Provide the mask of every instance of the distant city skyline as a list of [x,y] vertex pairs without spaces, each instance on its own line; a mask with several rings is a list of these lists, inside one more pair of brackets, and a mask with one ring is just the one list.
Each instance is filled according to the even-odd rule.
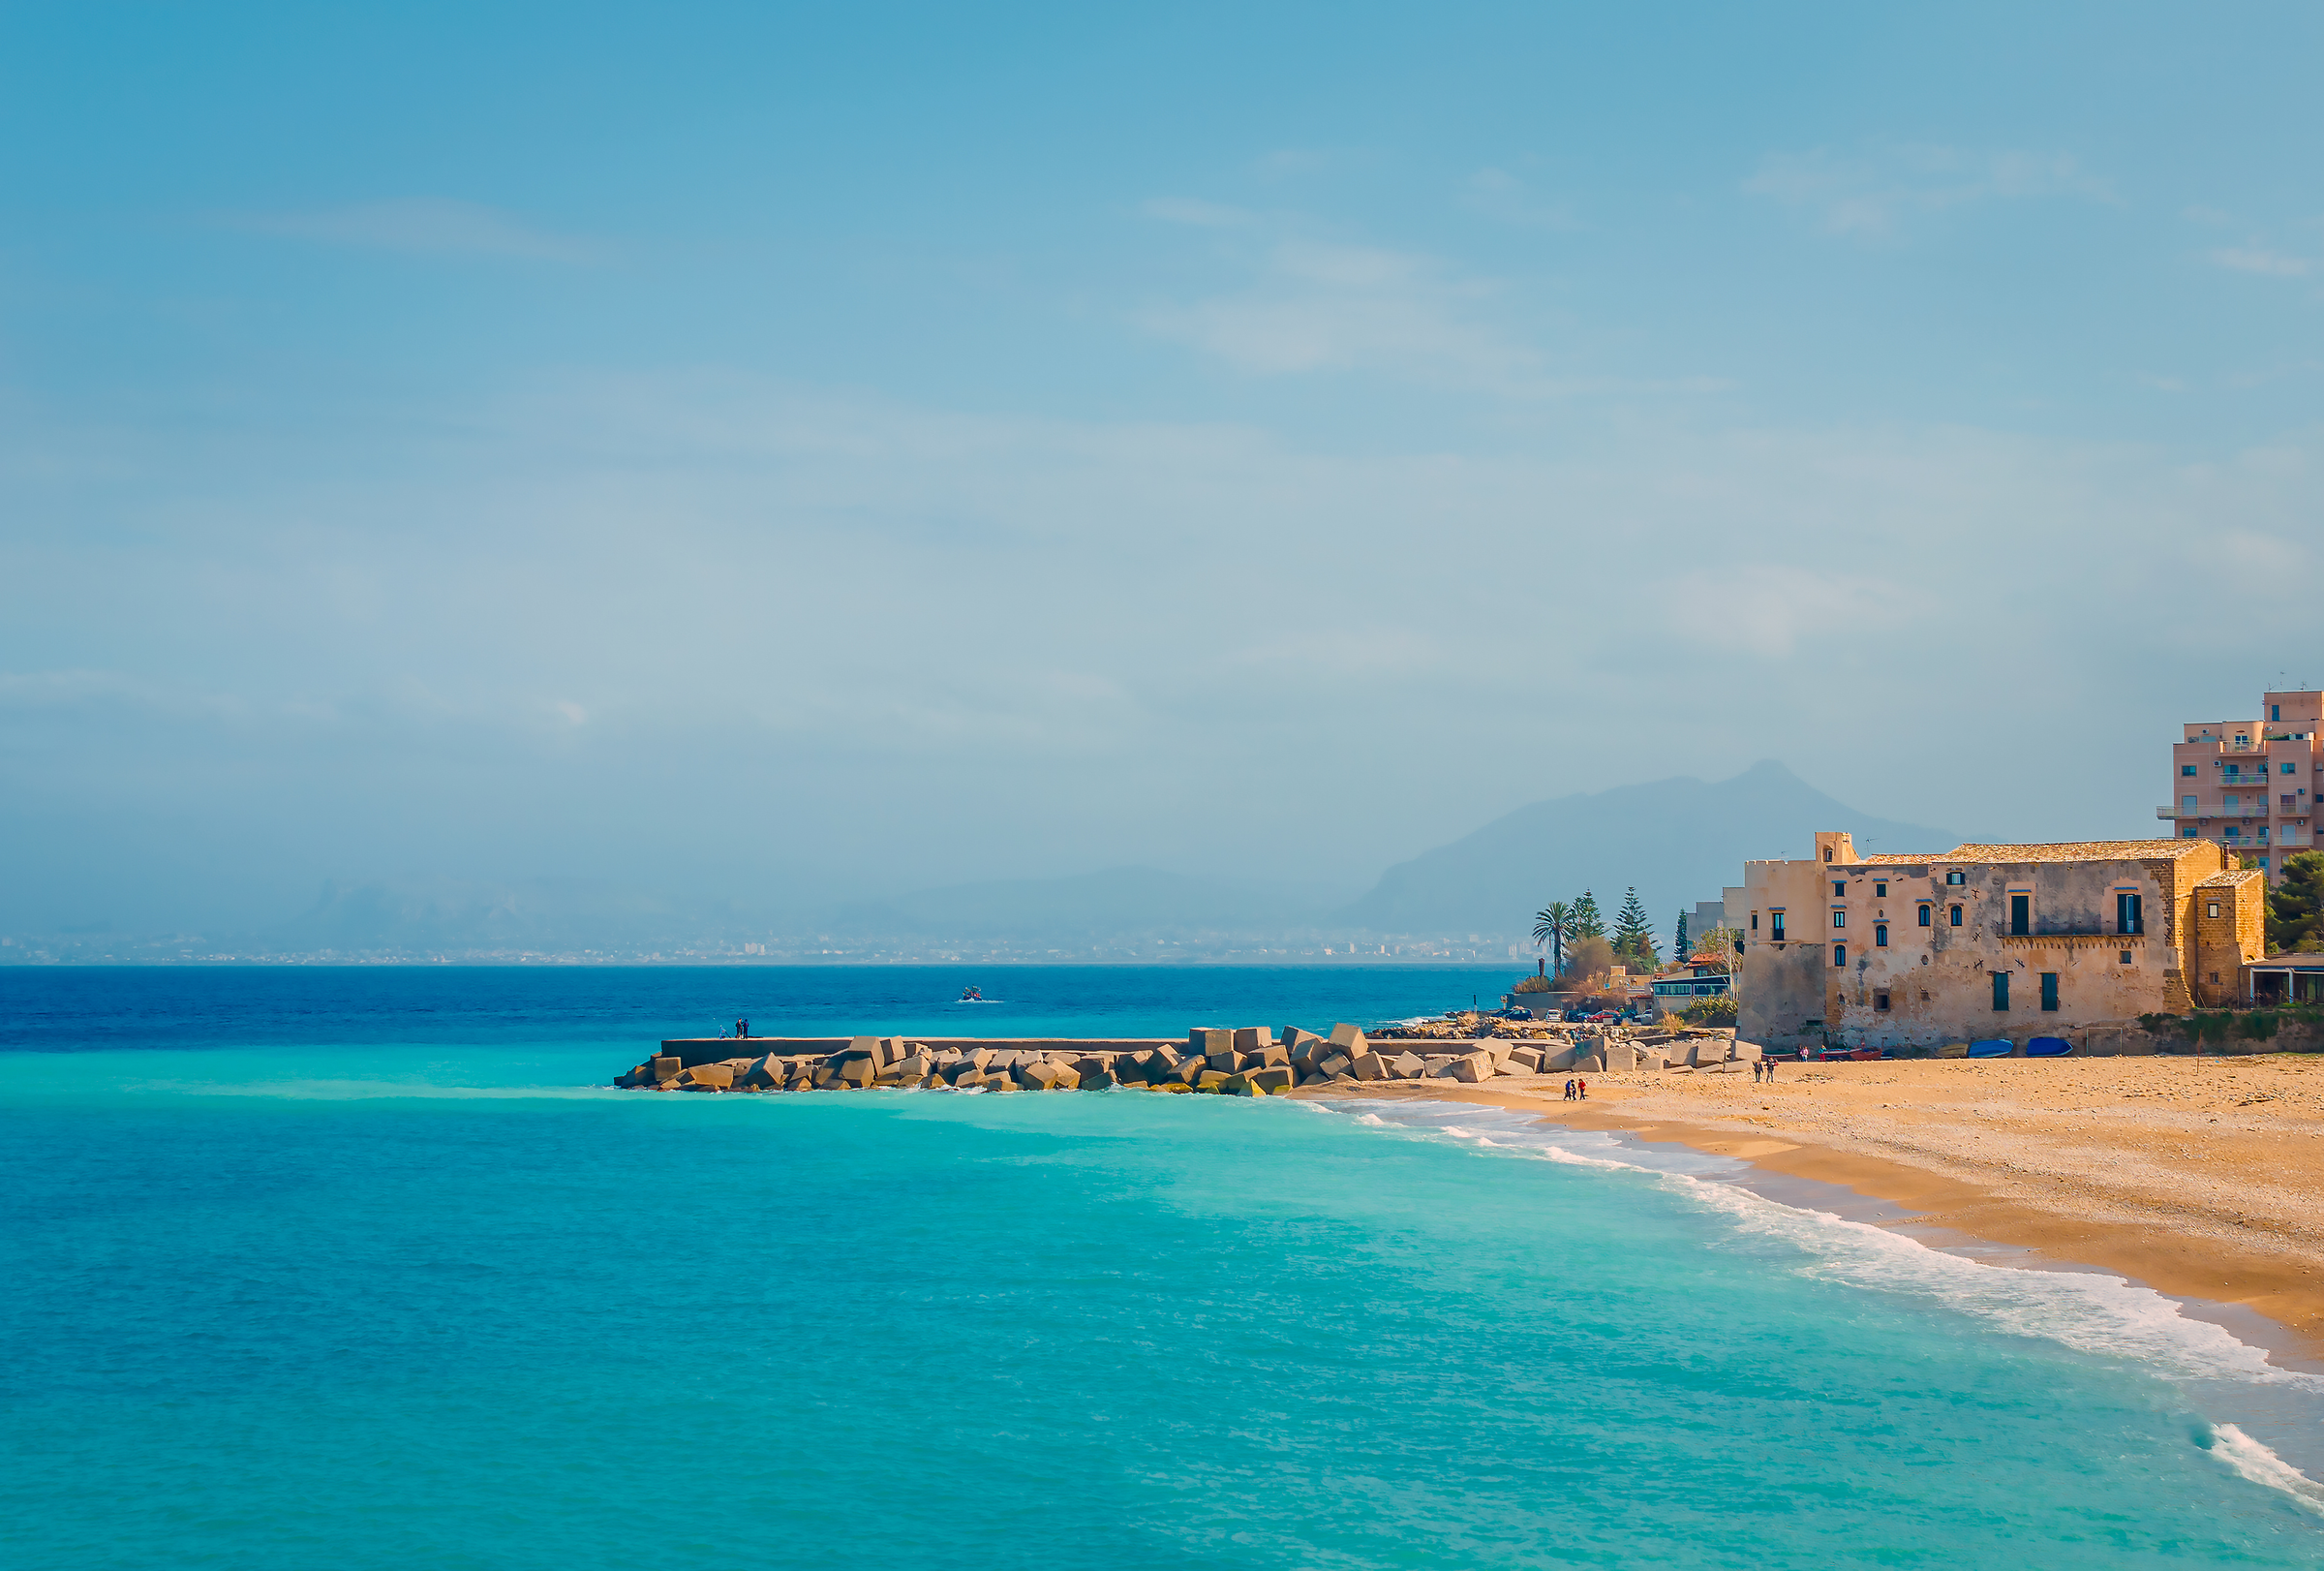
[[2324,242],[2311,82],[2324,18],[2298,6],[1889,9],[1186,8],[1162,11],[418,6],[353,14],[228,4],[193,12],[24,5],[0,17],[0,930],[245,928],[311,907],[324,882],[592,880],[704,901],[850,896],[1133,867],[1306,889],[1351,887],[1531,802],[1775,759],[1864,813],[2029,841],[2157,835],[2156,752],[2190,715],[2241,715],[2257,690],[2319,685]]

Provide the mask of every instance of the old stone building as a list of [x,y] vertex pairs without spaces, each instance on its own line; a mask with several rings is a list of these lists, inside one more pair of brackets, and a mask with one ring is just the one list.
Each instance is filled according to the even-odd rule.
[[1778,1049],[1826,1040],[1851,1045],[1930,1048],[1961,1040],[2064,1035],[2136,1025],[2140,1016],[2234,1003],[2243,988],[2242,967],[2264,954],[2261,920],[2264,875],[2231,869],[2226,850],[2214,840],[2164,840],[2005,846],[1965,845],[1941,854],[1858,856],[1848,834],[1821,833],[1809,859],[1750,862],[1727,913],[1745,940],[1737,987],[1742,1037]]

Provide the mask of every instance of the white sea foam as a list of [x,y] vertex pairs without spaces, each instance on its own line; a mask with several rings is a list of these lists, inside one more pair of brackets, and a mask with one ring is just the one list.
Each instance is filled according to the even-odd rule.
[[2234,1424],[2217,1424],[2208,1437],[2207,1449],[2247,1480],[2284,1493],[2310,1510],[2324,1516],[2324,1489],[2263,1444],[2249,1436]]
[[2240,1340],[2220,1326],[2188,1317],[2177,1302],[2149,1288],[2108,1275],[1996,1267],[1932,1248],[1911,1238],[1823,1211],[1782,1204],[1728,1182],[1749,1170],[1741,1161],[1682,1151],[1641,1153],[1605,1134],[1565,1129],[1524,1114],[1454,1103],[1406,1103],[1372,1121],[1410,1137],[1450,1140],[1494,1153],[1606,1171],[1630,1171],[1727,1219],[1738,1234],[1776,1242],[1799,1250],[1803,1273],[1875,1291],[1907,1294],[1974,1316],[2003,1333],[2049,1340],[2095,1355],[2133,1360],[2165,1376],[2269,1383],[2324,1397],[2324,1378],[2272,1367],[2264,1351]]

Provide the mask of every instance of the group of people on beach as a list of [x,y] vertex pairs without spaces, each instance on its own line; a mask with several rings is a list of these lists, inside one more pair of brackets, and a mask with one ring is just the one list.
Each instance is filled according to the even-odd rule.
[[1762,1081],[1771,1082],[1775,1079],[1775,1064],[1773,1061],[1761,1059],[1753,1061],[1753,1069],[1755,1084]]
[[1587,1099],[1587,1083],[1585,1077],[1574,1077],[1566,1082],[1564,1090],[1564,1099],[1571,1100]]

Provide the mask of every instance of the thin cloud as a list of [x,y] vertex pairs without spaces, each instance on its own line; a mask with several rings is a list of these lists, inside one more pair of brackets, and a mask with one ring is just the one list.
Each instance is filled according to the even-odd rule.
[[1892,238],[1913,220],[1950,209],[1996,200],[2024,200],[2064,197],[2103,202],[2116,200],[2105,182],[2084,171],[2071,154],[2014,151],[1980,152],[1915,143],[1854,156],[1837,155],[1827,149],[1767,155],[1741,189],[1815,216],[1825,232],[1870,239]]
[[2261,246],[2222,248],[2210,252],[2210,259],[2216,265],[2228,270],[2272,277],[2305,277],[2312,271],[2314,265],[2309,259],[2279,252]]
[[1461,184],[1460,202],[1466,208],[1506,223],[1554,231],[1571,231],[1582,228],[1567,205],[1542,198],[1524,179],[1495,167],[1476,170]]
[[303,211],[241,215],[227,220],[231,227],[251,232],[344,247],[431,257],[475,257],[579,263],[603,260],[604,248],[597,242],[535,228],[501,210],[467,202],[437,199],[411,199],[369,202]]
[[[1255,276],[1246,288],[1204,299],[1149,306],[1134,318],[1147,331],[1190,346],[1249,374],[1273,375],[1360,370],[1386,371],[1432,383],[1512,388],[1540,381],[1539,357],[1530,348],[1482,319],[1494,286],[1457,275],[1434,258],[1392,250],[1293,238],[1279,240],[1255,259]],[[1155,215],[1183,222],[1174,211]]]

